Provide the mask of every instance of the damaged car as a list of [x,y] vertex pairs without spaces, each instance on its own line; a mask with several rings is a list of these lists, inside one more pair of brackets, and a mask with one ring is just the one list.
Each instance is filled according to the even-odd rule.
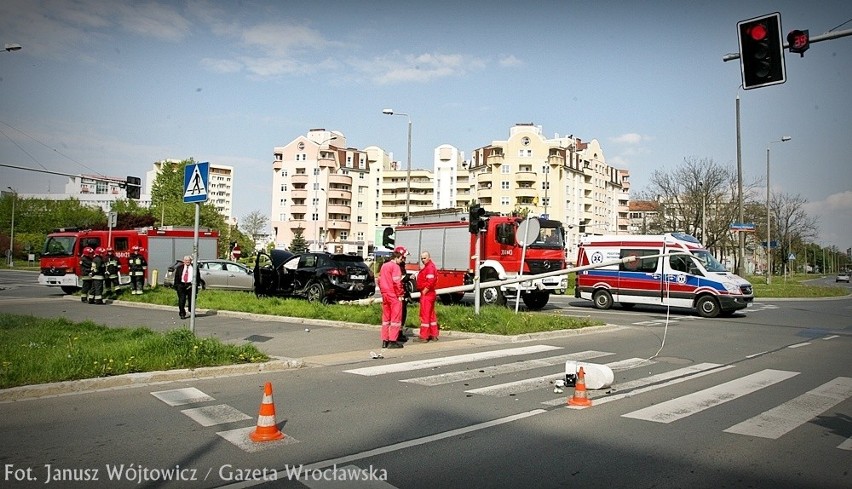
[[360,256],[347,254],[335,254],[324,252],[307,252],[296,255],[284,250],[275,249],[269,253],[261,252],[257,255],[254,269],[255,281],[255,293],[259,296],[295,297],[326,303],[331,303],[339,301],[364,299],[374,295],[376,286],[373,272]]

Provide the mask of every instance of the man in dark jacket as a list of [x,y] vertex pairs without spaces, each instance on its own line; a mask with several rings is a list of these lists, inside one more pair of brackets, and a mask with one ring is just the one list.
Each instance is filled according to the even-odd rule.
[[179,315],[181,319],[186,319],[187,315],[187,311],[193,311],[192,297],[193,277],[196,284],[200,284],[200,274],[196,267],[192,264],[192,257],[187,255],[183,257],[182,262],[175,267],[174,274],[174,286],[177,292]]

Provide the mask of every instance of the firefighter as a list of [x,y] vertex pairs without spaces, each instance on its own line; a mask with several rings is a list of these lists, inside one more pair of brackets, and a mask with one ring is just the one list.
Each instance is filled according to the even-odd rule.
[[87,246],[83,250],[79,263],[80,269],[80,276],[82,284],[81,293],[81,301],[86,304],[88,301],[92,283],[91,271],[94,252],[93,248]]
[[144,286],[145,275],[147,268],[147,263],[141,252],[145,250],[138,246],[133,246],[128,261],[131,283],[132,295],[142,295]]
[[420,301],[420,327],[418,340],[421,342],[434,341],[438,341],[438,333],[439,329],[435,309],[435,304],[437,297],[435,292],[437,283],[437,270],[435,264],[431,259],[431,255],[427,250],[420,253],[421,269],[417,276],[417,288],[421,292]]
[[92,285],[89,296],[88,304],[104,304],[103,297],[104,283],[106,271],[106,251],[102,246],[95,249],[91,267]]
[[403,344],[397,340],[401,327],[401,321],[404,298],[404,290],[402,282],[402,273],[399,265],[404,259],[402,252],[395,250],[392,254],[391,259],[382,265],[379,275],[379,287],[382,297],[382,313],[381,336],[383,348],[403,348]]
[[116,297],[118,292],[118,275],[120,268],[120,262],[112,247],[108,247],[106,250],[107,254],[106,261],[106,274],[104,284],[104,296]]

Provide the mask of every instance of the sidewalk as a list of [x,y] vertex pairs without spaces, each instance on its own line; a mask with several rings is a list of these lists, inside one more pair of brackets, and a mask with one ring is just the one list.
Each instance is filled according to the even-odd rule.
[[[201,337],[214,337],[229,343],[251,342],[273,359],[264,363],[151,372],[13,388],[0,390],[0,403],[37,397],[64,395],[95,390],[136,386],[190,379],[240,375],[295,368],[343,365],[366,361],[388,361],[462,349],[596,332],[613,328],[608,326],[509,337],[483,334],[443,331],[438,342],[420,343],[409,340],[403,349],[383,350],[384,359],[372,360],[370,353],[382,351],[378,325],[374,325],[252,314],[227,311],[199,310],[195,322],[195,333]],[[107,305],[91,305],[82,303],[76,295],[57,298],[8,300],[2,302],[3,312],[48,317],[62,317],[77,322],[88,320],[114,327],[147,327],[156,331],[166,331],[179,326],[190,327],[190,319],[180,320],[176,306],[163,306],[110,300]],[[417,333],[409,331],[411,338]]]

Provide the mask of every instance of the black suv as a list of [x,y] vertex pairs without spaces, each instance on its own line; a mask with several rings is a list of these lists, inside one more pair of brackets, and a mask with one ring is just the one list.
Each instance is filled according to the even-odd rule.
[[334,254],[323,252],[311,252],[295,255],[283,250],[272,250],[270,254],[260,252],[256,258],[255,269],[255,293],[259,296],[301,297],[311,301],[319,301],[327,303],[343,300],[356,300],[371,297],[375,292],[375,278],[373,272],[360,256],[345,254]]

